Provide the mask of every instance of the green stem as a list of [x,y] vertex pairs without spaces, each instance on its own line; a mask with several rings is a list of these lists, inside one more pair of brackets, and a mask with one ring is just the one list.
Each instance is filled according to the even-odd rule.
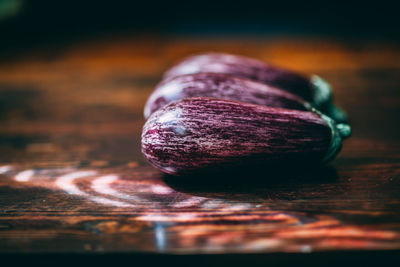
[[331,118],[323,114],[314,108],[313,107],[312,111],[319,115],[323,120],[327,123],[331,130],[331,142],[326,154],[326,155],[323,160],[324,164],[334,159],[335,157],[340,151],[342,147],[342,141],[347,138],[350,137],[351,133],[351,128],[348,124],[342,123],[337,123]]
[[324,113],[331,117],[338,122],[347,122],[347,117],[346,113],[336,106],[334,105],[333,100],[332,90],[330,85],[324,79],[314,74],[311,78],[311,82],[313,85],[315,90],[313,102],[317,109],[321,110]]
[[336,125],[336,127],[340,135],[343,139],[345,139],[351,136],[352,131],[350,126],[348,124],[342,123],[340,123]]

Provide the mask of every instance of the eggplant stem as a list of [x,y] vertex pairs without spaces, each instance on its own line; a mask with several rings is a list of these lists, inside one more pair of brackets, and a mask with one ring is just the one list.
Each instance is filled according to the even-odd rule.
[[315,90],[314,95],[313,101],[316,108],[320,110],[324,113],[328,115],[338,122],[347,122],[347,116],[345,112],[335,105],[334,106],[333,99],[332,89],[330,84],[320,77],[316,75],[311,76],[311,82],[313,85]]
[[316,113],[327,123],[331,130],[331,142],[326,154],[323,160],[324,164],[330,161],[335,158],[335,157],[340,151],[342,147],[342,141],[347,138],[351,135],[351,128],[348,124],[342,123],[337,124],[333,119],[323,114],[317,110],[314,109],[315,114]]
[[336,125],[336,127],[339,133],[343,140],[344,139],[345,139],[351,136],[352,131],[350,126],[348,124],[342,123],[340,123]]

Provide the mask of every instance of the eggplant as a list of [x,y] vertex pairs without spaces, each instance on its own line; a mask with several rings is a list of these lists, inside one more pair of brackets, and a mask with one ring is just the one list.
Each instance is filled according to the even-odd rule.
[[193,74],[183,75],[164,80],[158,84],[146,103],[144,111],[144,115],[146,119],[154,112],[169,103],[181,99],[191,97],[212,97],[245,102],[273,107],[279,107],[288,109],[307,110],[311,109],[311,104],[299,97],[286,91],[278,89],[260,82],[228,74],[212,73],[197,73]]
[[319,76],[315,75],[309,78],[295,72],[286,69],[271,65],[261,61],[247,57],[223,53],[206,53],[192,56],[191,56],[178,63],[165,72],[164,78],[169,78],[189,74],[204,72],[209,72],[230,74],[255,80],[291,93],[299,96],[307,101],[312,103],[316,108],[339,122],[347,122],[347,116],[344,112],[333,104],[333,99],[332,90],[329,84]]
[[166,173],[174,175],[183,175],[196,173],[209,170],[227,170],[233,167],[244,166],[263,165],[270,166],[276,163],[291,165],[302,161],[317,164],[327,162],[333,159],[340,150],[342,145],[342,140],[350,135],[351,131],[347,124],[338,124],[330,118],[315,110],[307,111],[294,110],[270,107],[242,102],[208,97],[195,97],[182,99],[171,103],[152,114],[143,127],[141,148],[144,156],[153,166]]

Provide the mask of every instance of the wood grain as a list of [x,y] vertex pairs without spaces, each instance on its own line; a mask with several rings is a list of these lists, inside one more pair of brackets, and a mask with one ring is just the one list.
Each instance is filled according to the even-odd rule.
[[[318,39],[241,40],[237,39],[166,39],[153,37],[135,39],[105,40],[81,44],[56,51],[34,51],[30,56],[0,63],[0,253],[33,252],[73,253],[116,252],[199,254],[210,253],[280,253],[284,252],[313,253],[332,251],[400,250],[400,126],[400,59],[400,47],[395,44],[370,42],[366,43],[329,41]],[[144,123],[143,110],[145,101],[166,68],[188,54],[213,50],[251,56],[307,74],[317,73],[333,85],[337,104],[347,111],[354,131],[353,137],[347,140],[339,157],[328,166],[315,169],[289,170],[283,174],[261,170],[238,172],[230,175],[181,180],[165,176],[147,164],[140,153],[140,134]]]

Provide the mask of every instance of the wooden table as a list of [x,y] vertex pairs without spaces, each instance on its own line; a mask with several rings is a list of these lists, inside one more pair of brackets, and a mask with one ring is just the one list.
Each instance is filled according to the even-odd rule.
[[[204,264],[203,254],[208,255],[208,265],[213,258],[233,263],[262,262],[288,263],[299,260],[325,259],[325,263],[342,263],[341,254],[354,261],[399,258],[400,232],[400,45],[375,42],[344,42],[320,39],[261,39],[243,38],[215,39],[143,37],[85,42],[60,48],[27,53],[22,57],[0,61],[0,253],[15,260],[35,258],[45,254],[47,259],[76,264],[76,260],[65,255],[80,255],[78,259],[110,264],[118,259],[174,260],[189,259],[194,263]],[[166,68],[187,54],[210,50],[236,53],[255,57],[308,74],[319,74],[331,83],[335,91],[336,102],[349,113],[354,135],[346,141],[339,157],[330,166],[296,172],[284,177],[265,171],[228,179],[180,180],[165,176],[145,162],[140,151],[140,136],[143,123],[142,110],[146,99]],[[190,255],[195,258],[173,257],[177,254]]]

